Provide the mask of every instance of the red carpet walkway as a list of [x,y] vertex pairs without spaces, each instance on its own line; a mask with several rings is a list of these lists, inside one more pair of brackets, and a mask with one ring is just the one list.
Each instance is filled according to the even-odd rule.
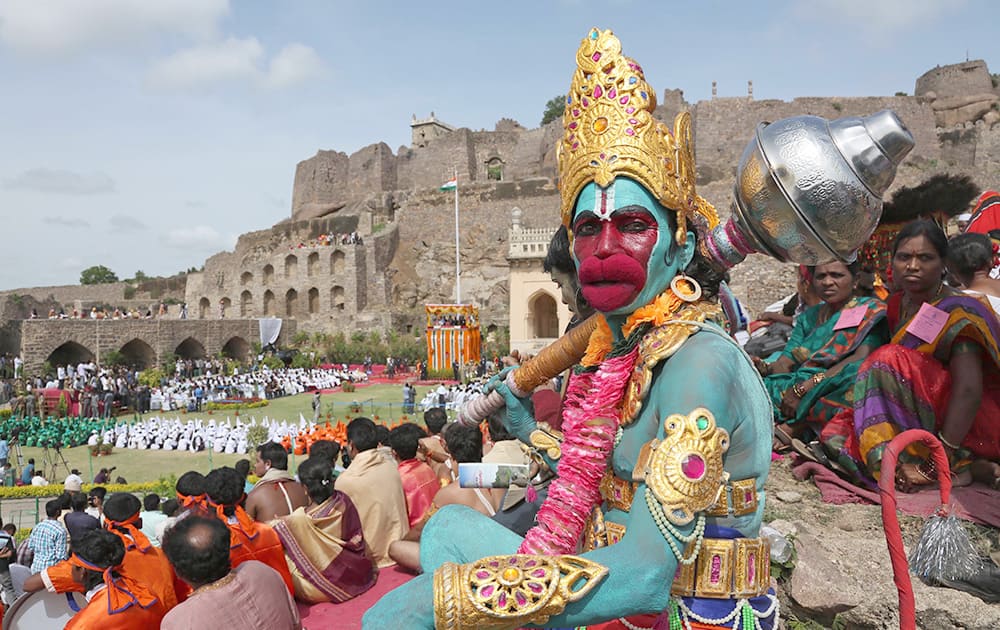
[[370,590],[356,598],[341,604],[326,603],[311,605],[297,603],[304,630],[357,630],[361,628],[361,619],[364,613],[377,602],[381,596],[412,578],[412,575],[401,570],[394,565],[380,570],[376,585]]

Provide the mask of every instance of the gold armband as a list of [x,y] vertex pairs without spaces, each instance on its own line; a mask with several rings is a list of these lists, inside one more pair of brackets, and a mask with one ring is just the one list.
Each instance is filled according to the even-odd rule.
[[487,557],[470,564],[445,563],[434,572],[434,601],[435,629],[440,630],[506,630],[529,624],[544,625],[552,616],[562,612],[567,604],[583,597],[603,579],[608,571],[605,567],[576,556],[511,555]]
[[728,480],[728,474],[723,469],[722,455],[729,449],[729,433],[717,426],[713,414],[705,408],[697,408],[686,416],[679,414],[669,416],[664,422],[665,435],[663,441],[649,443],[649,455],[645,459],[643,476],[648,488],[662,506],[666,518],[675,525],[682,526],[691,522],[697,513],[712,507],[718,502]]

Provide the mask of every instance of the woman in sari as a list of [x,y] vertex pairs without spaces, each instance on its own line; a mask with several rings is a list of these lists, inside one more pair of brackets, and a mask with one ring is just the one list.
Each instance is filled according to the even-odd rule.
[[823,301],[803,311],[796,320],[791,337],[776,361],[768,363],[755,358],[755,365],[763,376],[773,404],[776,439],[785,444],[809,431],[818,433],[823,425],[840,411],[852,408],[852,390],[859,365],[876,348],[884,344],[888,337],[885,321],[885,304],[876,298],[855,296],[860,270],[860,263],[831,262],[811,269],[813,290]]
[[309,495],[310,504],[299,508],[277,522],[274,527],[285,550],[286,560],[293,579],[295,598],[306,603],[334,602],[341,603],[365,592],[375,584],[378,572],[367,552],[358,512],[348,496],[334,489],[332,470],[328,459],[311,458],[299,465],[298,474]]
[[[1000,328],[996,315],[984,299],[957,291],[943,284],[949,245],[942,230],[932,221],[915,221],[902,229],[893,248],[892,269],[898,291],[888,301],[888,322],[893,334],[891,343],[872,354],[861,367],[854,393],[855,411],[839,415],[825,427],[821,439],[828,451],[859,480],[870,485],[879,478],[882,455],[890,440],[903,430],[921,428],[936,433],[947,451],[956,483],[969,483],[974,472],[984,482],[996,484],[1000,454],[1000,354],[997,344]],[[911,447],[901,455],[895,483],[903,491],[935,483],[938,476],[924,448]]]
[[987,235],[974,233],[965,233],[950,239],[947,263],[948,269],[961,284],[966,293],[985,296],[996,313],[1000,316],[1000,280],[990,277],[991,270],[1000,264],[997,253],[997,246]]

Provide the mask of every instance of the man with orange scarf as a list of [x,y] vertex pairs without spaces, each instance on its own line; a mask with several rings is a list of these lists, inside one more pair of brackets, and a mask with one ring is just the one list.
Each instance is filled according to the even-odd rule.
[[[124,558],[121,564],[121,572],[130,579],[142,583],[162,604],[165,612],[179,603],[176,587],[177,581],[170,564],[161,550],[153,546],[145,535],[140,531],[141,523],[139,516],[142,507],[139,499],[129,493],[115,493],[104,502],[105,529],[122,540],[125,550]],[[51,592],[60,593],[82,590],[80,582],[73,577],[71,560],[66,560],[25,580],[24,591],[31,592],[45,588]]]
[[254,521],[240,505],[245,495],[243,491],[244,483],[243,479],[232,467],[222,467],[212,471],[205,477],[205,486],[209,508],[214,509],[216,516],[229,526],[231,534],[231,564],[233,568],[248,560],[256,560],[268,565],[280,574],[290,593],[294,594],[294,584],[285,559],[284,549],[276,532],[268,525]]
[[129,576],[124,572],[122,564],[127,552],[121,538],[106,530],[93,530],[72,543],[73,553],[68,561],[73,579],[79,588],[86,593],[88,605],[73,617],[64,628],[72,630],[142,630],[158,627],[167,610],[162,601],[153,594],[142,581]]

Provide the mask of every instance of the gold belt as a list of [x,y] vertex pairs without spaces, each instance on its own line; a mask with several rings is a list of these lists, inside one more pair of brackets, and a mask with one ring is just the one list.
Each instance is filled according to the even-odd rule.
[[705,538],[695,562],[690,565],[679,565],[671,590],[672,595],[680,597],[698,597],[718,599],[749,598],[767,594],[770,584],[770,562],[769,545],[766,538],[715,539]]
[[[758,498],[756,486],[756,480],[751,478],[735,481],[726,485],[719,496],[719,500],[716,505],[706,510],[705,515],[714,517],[741,516],[755,513],[758,506]],[[629,513],[635,494],[637,484],[617,477],[609,468],[605,473],[600,484],[600,494],[609,506]]]

